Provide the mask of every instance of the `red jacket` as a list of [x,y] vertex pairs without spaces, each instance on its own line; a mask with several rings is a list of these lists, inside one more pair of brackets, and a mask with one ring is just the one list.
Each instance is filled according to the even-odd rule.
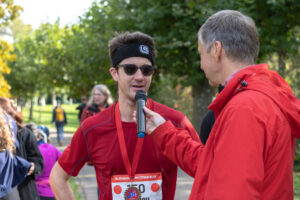
[[215,113],[216,119],[214,126],[205,146],[192,140],[184,130],[178,130],[168,121],[156,129],[151,136],[160,147],[165,155],[186,171],[194,174],[195,179],[189,199],[202,200],[220,199],[225,200],[251,200],[255,199],[270,200],[293,200],[293,165],[295,145],[295,137],[300,138],[300,101],[294,96],[290,87],[276,72],[269,70],[267,65],[261,64],[243,69],[233,77],[222,91],[209,107]]
[[[93,104],[89,106],[85,106],[82,112],[80,120],[80,124],[86,119],[90,117],[95,115],[100,112],[100,111],[99,107],[95,104]],[[104,107],[105,108],[109,107],[106,103]]]

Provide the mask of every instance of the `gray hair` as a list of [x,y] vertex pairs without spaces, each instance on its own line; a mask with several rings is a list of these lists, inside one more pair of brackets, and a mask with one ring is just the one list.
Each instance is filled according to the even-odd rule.
[[249,17],[237,11],[229,10],[222,10],[209,17],[206,21],[201,27],[198,32],[198,38],[202,44],[206,47],[207,52],[210,52],[212,46],[215,41],[219,41],[221,42],[227,56],[234,61],[242,62],[249,64],[254,64],[258,55],[259,51],[259,42],[257,30],[254,21]]
[[106,102],[105,103],[109,106],[113,104],[113,99],[111,95],[111,93],[107,86],[103,84],[97,84],[99,85],[95,85],[92,90],[91,93],[89,100],[87,104],[89,105],[87,106],[90,106],[94,103],[93,96],[95,90],[97,90],[103,94],[106,98]]

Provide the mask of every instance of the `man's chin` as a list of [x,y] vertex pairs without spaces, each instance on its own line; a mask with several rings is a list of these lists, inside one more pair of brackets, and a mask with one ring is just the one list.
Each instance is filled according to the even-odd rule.
[[216,87],[220,84],[218,84],[209,80],[208,81],[210,86],[215,87]]

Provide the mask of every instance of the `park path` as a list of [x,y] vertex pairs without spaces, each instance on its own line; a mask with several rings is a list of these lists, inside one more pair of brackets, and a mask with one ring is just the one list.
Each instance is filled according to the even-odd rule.
[[[81,170],[79,174],[75,179],[78,184],[79,184],[80,188],[80,192],[82,196],[82,200],[97,200],[97,185],[94,168],[90,166],[85,165]],[[175,200],[183,200],[188,199],[191,189],[193,182],[193,178],[190,177],[184,172],[179,168],[178,173],[177,184],[175,196]],[[73,134],[69,133],[65,133],[64,136],[64,140],[62,148],[58,146],[56,140],[56,132],[53,130],[50,131],[51,139],[51,143],[54,145],[62,152],[70,142]]]

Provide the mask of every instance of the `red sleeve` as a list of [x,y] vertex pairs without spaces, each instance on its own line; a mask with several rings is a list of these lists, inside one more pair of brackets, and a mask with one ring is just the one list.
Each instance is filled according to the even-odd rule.
[[[262,189],[264,177],[264,151],[271,150],[265,144],[265,125],[260,115],[254,113],[250,108],[243,106],[236,108],[227,108],[222,115],[222,119],[218,119],[221,123],[215,125],[213,133],[215,134],[208,145],[202,147],[202,144],[193,140],[186,130],[176,128],[169,120],[157,128],[151,135],[152,138],[162,151],[164,155],[174,162],[186,172],[193,175],[204,173],[199,177],[206,177],[208,180],[194,180],[200,182],[206,181],[207,185],[204,196],[208,199],[226,199],[231,200],[240,199],[247,200],[259,198],[260,192]],[[199,187],[204,186],[200,184]]]
[[187,173],[194,178],[196,173],[197,167],[197,158],[199,153],[203,147],[197,135],[196,131],[192,128],[193,131],[189,132],[185,129],[180,128],[176,128],[169,120],[156,129],[151,135],[154,141],[156,142],[163,153],[166,156],[175,163]]
[[243,106],[234,107],[232,106],[223,111],[219,124],[216,129],[214,152],[214,159],[210,171],[207,188],[207,195],[208,199],[224,199],[237,200],[241,199],[245,200],[256,199],[260,199],[260,193],[263,188],[264,174],[264,151],[268,152],[268,146],[265,145],[266,139],[266,131],[263,117],[252,110],[249,107]]
[[193,140],[198,141],[196,142],[200,142],[200,140],[199,136],[197,132],[194,128],[192,124],[187,117],[184,117],[183,122],[183,128],[187,130],[188,130],[189,133]]
[[60,165],[65,171],[67,173],[72,176],[77,176],[80,170],[84,165],[88,159],[88,152],[87,148],[86,139],[83,134],[81,126],[77,129],[77,130],[72,138],[70,145],[66,148],[59,158],[58,161]]

